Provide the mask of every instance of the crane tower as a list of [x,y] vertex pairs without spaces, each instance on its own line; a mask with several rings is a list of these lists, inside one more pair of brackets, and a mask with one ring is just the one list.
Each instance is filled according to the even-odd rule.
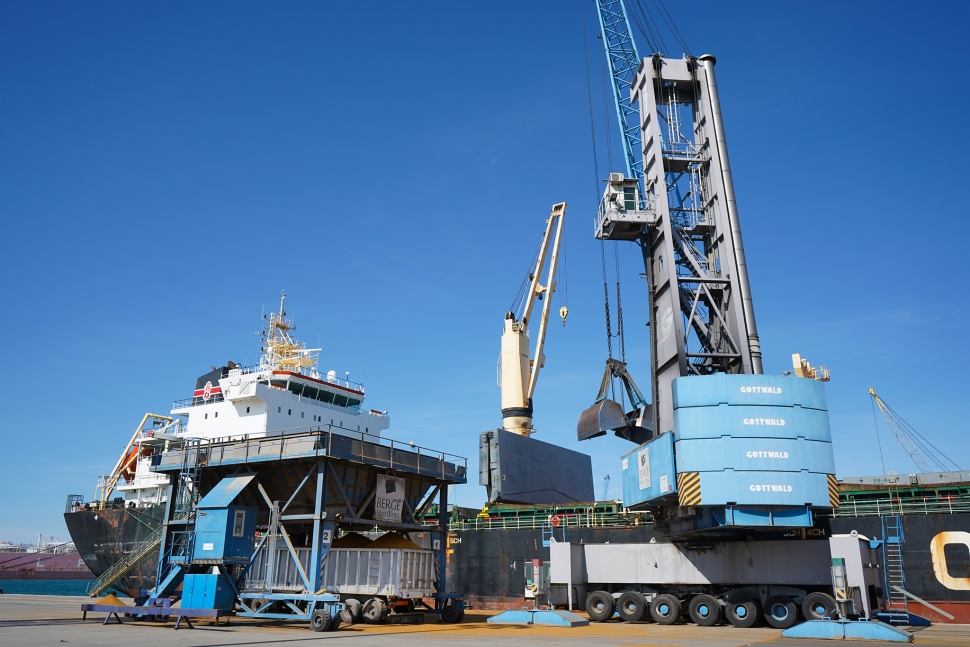
[[598,239],[635,241],[641,248],[648,277],[653,416],[654,435],[673,430],[672,381],[681,376],[721,373],[762,374],[761,355],[714,72],[715,57],[668,59],[657,54],[639,64],[630,88],[631,101],[640,105],[640,144],[643,178],[612,173],[599,209],[595,233]]

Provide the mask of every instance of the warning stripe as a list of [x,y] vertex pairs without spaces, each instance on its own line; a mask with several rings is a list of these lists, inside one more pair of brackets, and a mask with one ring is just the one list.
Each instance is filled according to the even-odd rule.
[[830,505],[833,508],[839,508],[839,487],[837,479],[834,474],[829,474],[827,476]]
[[700,505],[701,501],[701,489],[700,476],[699,472],[684,472],[677,475],[677,482],[679,494],[679,506],[691,506]]

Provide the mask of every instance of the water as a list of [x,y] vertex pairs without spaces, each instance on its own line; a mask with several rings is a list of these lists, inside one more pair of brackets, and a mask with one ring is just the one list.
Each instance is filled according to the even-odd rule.
[[87,594],[87,589],[95,581],[91,579],[67,580],[25,580],[0,580],[0,588],[6,594],[54,595],[77,596],[83,596]]

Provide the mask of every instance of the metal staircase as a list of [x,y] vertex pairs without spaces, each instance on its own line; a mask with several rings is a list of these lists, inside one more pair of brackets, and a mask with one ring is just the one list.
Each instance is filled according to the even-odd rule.
[[120,560],[113,565],[97,579],[89,594],[92,598],[100,595],[128,574],[138,565],[151,554],[158,551],[162,535],[162,528],[160,527],[147,538],[138,544]]
[[[166,523],[162,526],[161,533],[169,532],[166,551],[159,558],[152,597],[165,597],[173,593],[182,582],[191,560],[195,536],[194,530],[197,504],[201,497],[198,485],[201,468],[207,462],[208,448],[203,447],[200,439],[186,440],[182,448],[182,463],[174,493],[173,522],[185,522],[182,530],[176,530]],[[156,548],[161,544],[160,535]]]
[[882,518],[883,532],[885,540],[884,561],[885,592],[887,603],[887,609],[886,616],[889,623],[895,625],[910,625],[910,620],[907,596],[901,591],[905,589],[904,569],[902,551],[902,544],[904,540],[904,533],[901,516],[886,516]]

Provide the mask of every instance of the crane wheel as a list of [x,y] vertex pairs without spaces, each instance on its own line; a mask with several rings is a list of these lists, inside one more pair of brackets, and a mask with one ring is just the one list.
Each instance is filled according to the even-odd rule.
[[613,616],[615,609],[615,601],[611,594],[604,591],[596,591],[589,594],[586,601],[586,611],[592,621],[599,622],[603,622],[609,619]]
[[648,604],[644,596],[637,591],[626,591],[619,598],[616,605],[620,618],[624,621],[629,622],[637,622],[642,620],[647,613],[648,609]]
[[721,620],[721,606],[717,599],[710,595],[706,594],[701,594],[693,597],[690,602],[688,612],[692,621],[699,626],[713,626]]
[[779,629],[787,629],[794,625],[797,619],[797,608],[794,602],[790,598],[782,596],[777,596],[769,599],[764,608],[764,613],[765,619],[770,626]]
[[802,608],[803,614],[806,620],[819,620],[823,618],[835,618],[836,604],[834,598],[826,593],[820,592],[814,592],[808,594],[802,602]]
[[679,620],[681,613],[681,604],[679,599],[673,595],[669,594],[661,594],[655,597],[650,607],[650,614],[654,621],[662,625],[671,625],[675,623]]
[[748,628],[753,626],[758,620],[758,608],[756,603],[751,600],[739,600],[728,603],[725,610],[726,616],[730,624],[736,627],[743,628]]

